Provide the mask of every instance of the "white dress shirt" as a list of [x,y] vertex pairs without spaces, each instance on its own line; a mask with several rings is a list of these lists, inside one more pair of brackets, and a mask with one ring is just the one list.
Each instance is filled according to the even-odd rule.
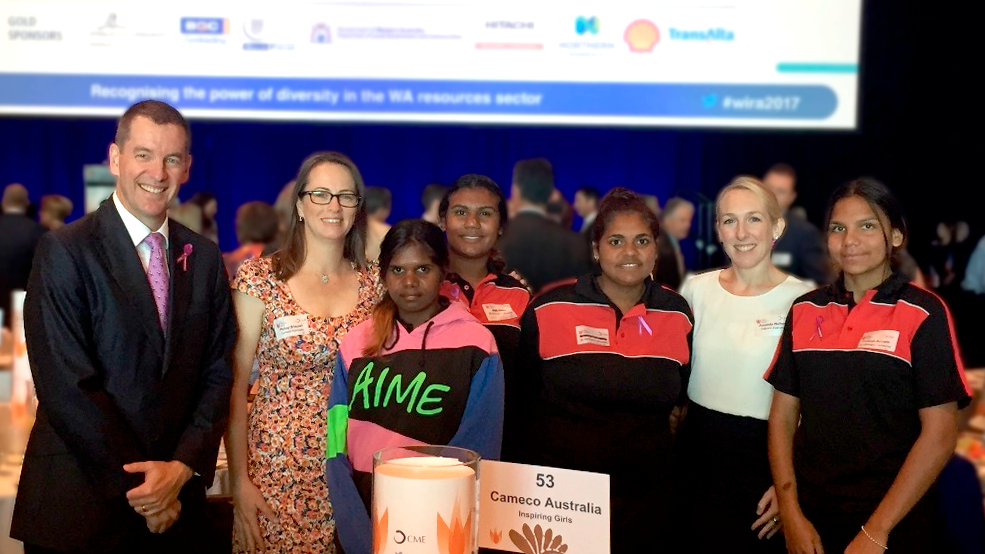
[[[114,191],[112,196],[115,206],[120,215],[134,245],[142,265],[146,273],[148,267],[151,253],[151,248],[149,244],[143,242],[152,231],[141,221],[124,207]],[[160,228],[155,231],[164,235],[165,259],[167,260],[167,251],[169,247],[169,223],[166,217],[164,222]],[[167,271],[170,271],[167,262],[165,265]]]

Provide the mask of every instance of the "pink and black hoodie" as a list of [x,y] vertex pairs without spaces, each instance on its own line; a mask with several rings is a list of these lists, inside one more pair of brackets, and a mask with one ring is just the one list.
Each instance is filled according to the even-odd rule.
[[370,516],[373,453],[383,448],[413,445],[452,445],[474,450],[484,459],[499,459],[501,446],[504,405],[504,381],[502,365],[493,335],[461,303],[452,302],[431,319],[409,332],[399,321],[395,332],[381,354],[373,356],[362,355],[373,332],[373,318],[351,329],[341,343],[329,400],[326,456],[327,483],[336,521],[336,532],[346,554],[371,554],[372,528]]

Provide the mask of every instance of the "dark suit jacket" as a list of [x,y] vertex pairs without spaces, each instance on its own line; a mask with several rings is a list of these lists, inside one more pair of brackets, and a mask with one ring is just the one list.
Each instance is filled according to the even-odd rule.
[[12,214],[0,215],[0,308],[4,313],[3,325],[10,327],[11,318],[10,307],[12,290],[26,289],[36,248],[41,236],[46,232],[46,228],[24,215]]
[[677,291],[680,287],[684,276],[683,265],[683,256],[680,252],[680,247],[676,240],[663,233],[658,238],[658,255],[655,270],[653,276],[653,280],[660,284]]
[[589,259],[589,250],[583,237],[571,230],[564,227],[543,215],[531,212],[521,212],[509,220],[508,227],[499,241],[498,248],[508,266],[517,270],[525,279],[535,293],[545,285],[563,279],[576,277],[590,270]]
[[[219,441],[225,428],[232,380],[230,355],[236,334],[228,282],[217,246],[172,220],[169,225],[170,305],[167,339],[162,334],[149,284],[134,245],[112,200],[82,219],[43,237],[30,279],[25,308],[26,339],[39,402],[37,418],[28,443],[11,526],[11,536],[37,546],[61,550],[104,552],[147,524],[128,504],[124,493],[143,482],[143,475],[123,472],[123,464],[139,461],[182,461],[203,477],[190,480],[185,490],[193,486],[204,504],[204,483],[212,483]],[[186,243],[194,247],[185,267],[175,262]]]
[[812,280],[819,285],[823,285],[829,282],[828,264],[825,250],[819,230],[809,222],[795,216],[784,214],[786,229],[774,246],[772,258],[774,265],[785,272],[790,273],[798,277]]

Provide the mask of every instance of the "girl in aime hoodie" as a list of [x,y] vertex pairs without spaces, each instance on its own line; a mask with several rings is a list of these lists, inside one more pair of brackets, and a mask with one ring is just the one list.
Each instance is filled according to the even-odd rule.
[[501,362],[493,335],[460,302],[451,302],[439,294],[449,256],[445,236],[437,226],[421,220],[404,220],[393,227],[382,241],[380,258],[381,272],[388,292],[375,309],[371,318],[352,329],[341,343],[329,400],[327,435],[327,479],[335,516],[337,537],[346,554],[371,554],[372,528],[370,516],[373,453],[385,447],[429,444],[458,446],[476,451],[483,459],[498,459],[501,445],[504,397],[504,380]]

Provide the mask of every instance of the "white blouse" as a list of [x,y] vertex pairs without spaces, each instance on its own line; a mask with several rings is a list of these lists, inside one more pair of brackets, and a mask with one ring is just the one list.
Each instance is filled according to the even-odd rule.
[[688,389],[689,399],[702,406],[719,412],[768,420],[773,388],[763,377],[770,365],[783,330],[786,318],[794,300],[813,289],[809,284],[791,276],[768,292],[755,296],[737,296],[724,289],[719,281],[720,269],[690,276],[682,285],[681,293],[691,307],[695,319],[692,354],[692,369]]

